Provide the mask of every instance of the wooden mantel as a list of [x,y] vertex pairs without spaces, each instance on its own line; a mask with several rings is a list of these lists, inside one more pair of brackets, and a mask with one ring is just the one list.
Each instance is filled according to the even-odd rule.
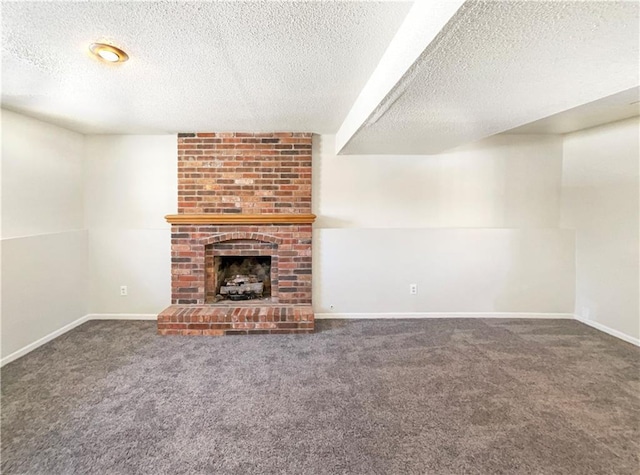
[[310,224],[314,222],[316,217],[314,214],[220,214],[206,213],[204,214],[174,214],[165,216],[166,220],[171,224],[249,224]]

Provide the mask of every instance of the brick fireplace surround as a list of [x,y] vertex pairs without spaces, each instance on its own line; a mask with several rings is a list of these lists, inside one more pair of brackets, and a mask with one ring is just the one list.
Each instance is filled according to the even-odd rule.
[[[158,333],[166,335],[217,335],[267,333],[308,333],[314,331],[314,317],[311,305],[311,258],[312,224],[315,218],[311,211],[311,133],[180,133],[178,137],[178,214],[166,216],[172,227],[172,305],[158,314]],[[262,256],[271,258],[270,277],[270,298],[255,300],[210,302],[209,281],[212,277],[212,260],[217,256],[257,257]]]

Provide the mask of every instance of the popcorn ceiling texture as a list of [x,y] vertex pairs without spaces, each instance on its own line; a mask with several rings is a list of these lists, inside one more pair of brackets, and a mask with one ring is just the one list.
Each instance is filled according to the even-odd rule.
[[[189,1],[173,2],[148,1],[2,2],[2,105],[84,133],[155,134],[202,130],[262,131],[280,130],[331,133],[336,130],[382,55],[410,7],[410,2],[366,2],[352,1],[310,2],[270,1],[248,2]],[[131,60],[120,65],[103,64],[89,55],[87,46],[94,41],[113,43],[128,52]]]
[[[259,2],[3,2],[2,7],[2,106],[85,133],[155,134],[202,130],[265,131],[280,130],[335,134],[361,93],[411,7],[411,2],[319,1],[315,2],[263,1]],[[638,85],[638,1],[478,1],[468,0],[439,33],[408,73],[397,82],[383,101],[371,101],[373,113],[345,149],[345,153],[433,153],[520,126]],[[96,41],[110,42],[126,50],[132,59],[121,65],[105,64],[88,55],[87,44]]]
[[619,1],[469,1],[463,5],[382,101],[344,148],[342,153],[355,154],[379,153],[398,154],[436,153],[511,129],[637,86],[639,82],[639,3]]

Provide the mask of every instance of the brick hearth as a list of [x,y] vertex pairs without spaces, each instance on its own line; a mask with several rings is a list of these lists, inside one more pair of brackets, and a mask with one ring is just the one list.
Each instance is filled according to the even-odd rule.
[[291,306],[269,305],[262,304],[255,306],[232,306],[228,305],[220,306],[173,305],[164,310],[158,317],[158,329],[161,334],[170,335],[208,335],[213,336],[247,334],[254,334],[311,333],[314,329],[314,319],[313,312],[310,306]]
[[[178,214],[166,217],[172,225],[172,305],[158,315],[158,330],[160,334],[211,335],[262,333],[308,333],[314,330],[314,318],[311,303],[311,263],[312,223],[315,217],[311,212],[311,134],[293,133],[250,134],[245,133],[191,133],[178,135]],[[213,258],[222,256],[245,257],[269,256],[270,262],[270,298],[233,302],[216,302],[210,285]]]

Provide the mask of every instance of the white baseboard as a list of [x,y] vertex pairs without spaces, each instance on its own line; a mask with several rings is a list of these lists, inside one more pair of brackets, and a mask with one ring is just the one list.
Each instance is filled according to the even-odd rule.
[[82,317],[39,339],[14,352],[0,360],[0,366],[3,366],[19,358],[67,332],[89,320],[89,314]]
[[591,320],[588,320],[578,315],[575,315],[574,318],[584,324],[603,332],[627,342],[632,344],[636,346],[640,346],[640,339],[632,337],[626,334],[602,324]]
[[575,315],[567,313],[499,313],[494,312],[490,313],[472,312],[442,313],[438,312],[419,312],[415,313],[315,313],[315,319],[415,319],[474,318],[498,318],[521,319],[573,319]]
[[31,343],[0,360],[0,367],[1,367],[21,357],[78,326],[90,320],[157,320],[157,314],[88,314]]
[[87,314],[88,320],[157,320],[157,314]]

